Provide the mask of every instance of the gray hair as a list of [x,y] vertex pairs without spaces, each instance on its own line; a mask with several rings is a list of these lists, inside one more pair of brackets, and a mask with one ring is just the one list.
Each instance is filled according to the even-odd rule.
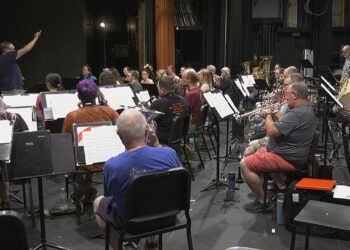
[[294,66],[290,66],[286,68],[285,67],[283,74],[284,72],[284,77],[287,78],[292,74],[297,73],[299,73],[299,70]]
[[230,76],[230,69],[228,67],[224,67],[220,70],[226,74],[226,76]]
[[216,70],[216,67],[213,65],[207,65],[207,67],[206,67],[209,71],[213,71],[215,74]]
[[300,82],[304,82],[304,80],[302,76],[298,73],[293,73],[289,76],[291,80],[292,85],[294,83]]
[[131,143],[136,141],[139,140],[145,139],[145,130],[147,123],[147,122],[144,116],[140,111],[133,109],[125,109],[121,114],[117,120],[117,125],[118,133],[122,136],[124,145],[126,146],[131,144]]
[[298,95],[299,99],[306,100],[308,100],[308,89],[307,85],[303,82],[296,82],[298,83],[293,83],[290,87],[292,92]]

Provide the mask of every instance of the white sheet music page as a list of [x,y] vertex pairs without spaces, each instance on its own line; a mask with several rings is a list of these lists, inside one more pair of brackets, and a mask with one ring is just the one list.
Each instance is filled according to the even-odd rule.
[[203,95],[208,104],[211,108],[215,107],[215,100],[213,98],[213,93],[209,92],[205,92],[207,93],[203,93]]
[[128,86],[121,86],[123,87],[107,88],[100,88],[100,89],[108,103],[108,105],[112,108],[116,110],[121,108],[123,106],[128,106],[132,107],[136,106],[134,101],[133,99],[134,95],[130,87]]
[[340,185],[336,185],[336,186],[333,191],[334,193],[333,198],[340,199],[345,199],[350,200],[350,186]]
[[6,120],[0,120],[0,142],[1,144],[6,143],[11,143],[12,139],[12,135],[13,131],[12,125],[10,125],[10,121]]
[[78,109],[78,106],[77,106],[80,101],[76,93],[66,93],[62,94],[47,94],[45,95],[47,106],[48,108],[52,108],[53,119],[55,120],[59,118],[65,118],[68,113]]
[[31,94],[27,95],[16,95],[8,96],[4,95],[3,98],[3,100],[7,106],[13,107],[30,106],[36,106],[36,101],[39,94]]
[[212,95],[213,101],[214,99],[215,106],[214,106],[216,110],[222,119],[230,115],[234,114],[234,112],[231,108],[226,100],[221,93],[213,93]]
[[142,91],[141,91],[137,93],[136,94],[136,95],[140,102],[146,103],[147,102],[150,100],[150,96],[148,91],[146,90]]
[[117,126],[100,126],[98,127],[92,127],[91,131],[87,131],[83,132],[84,147],[85,159],[87,165],[95,163],[104,162],[108,160],[112,157],[117,155],[125,151],[125,148],[119,137],[116,132]]
[[328,94],[339,107],[343,109],[344,107],[342,103],[332,94],[326,86],[322,83],[321,86]]
[[239,80],[240,79],[235,79],[234,82],[241,92],[243,96],[249,96],[249,92],[247,93],[243,88]]
[[236,114],[239,114],[239,110],[237,108],[228,94],[225,94],[224,96],[227,101],[232,108]]
[[248,75],[247,78],[248,76],[248,81],[250,86],[246,86],[249,87],[253,87],[256,83],[254,78],[253,75]]
[[7,111],[12,113],[16,113],[20,115],[24,120],[26,123],[28,127],[29,131],[37,131],[37,123],[35,119],[33,122],[33,110],[31,106],[30,107],[12,108],[8,108]]

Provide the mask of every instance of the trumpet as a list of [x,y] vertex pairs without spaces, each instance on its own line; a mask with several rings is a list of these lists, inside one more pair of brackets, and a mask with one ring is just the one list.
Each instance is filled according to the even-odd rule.
[[279,108],[279,106],[283,104],[277,103],[273,103],[275,104],[271,104],[264,107],[259,108],[241,115],[236,115],[235,118],[237,121],[241,121],[246,118],[247,118],[248,121],[252,121],[256,120],[259,114],[264,110],[269,109],[273,109],[275,110]]

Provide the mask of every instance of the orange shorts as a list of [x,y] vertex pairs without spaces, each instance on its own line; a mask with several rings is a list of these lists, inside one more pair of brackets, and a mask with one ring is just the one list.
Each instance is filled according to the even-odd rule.
[[265,172],[282,171],[295,171],[299,170],[292,165],[292,164],[285,160],[274,152],[268,152],[266,148],[267,147],[262,147],[255,153],[245,158],[244,159],[245,164],[249,170],[258,174],[261,173]]

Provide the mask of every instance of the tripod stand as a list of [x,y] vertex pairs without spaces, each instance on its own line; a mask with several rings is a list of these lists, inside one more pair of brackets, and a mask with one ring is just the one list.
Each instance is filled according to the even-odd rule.
[[211,189],[214,188],[226,187],[227,185],[228,184],[220,180],[220,126],[218,118],[215,115],[215,118],[217,122],[217,132],[216,130],[217,136],[217,147],[216,166],[216,177],[213,181],[212,183],[211,183],[206,187],[199,192],[203,192]]
[[69,250],[69,249],[64,247],[53,244],[46,241],[46,233],[45,222],[44,207],[43,192],[42,177],[38,177],[38,187],[39,205],[40,223],[41,239],[41,243],[32,250],[42,249],[46,250],[47,246],[48,247],[55,249],[65,250]]

